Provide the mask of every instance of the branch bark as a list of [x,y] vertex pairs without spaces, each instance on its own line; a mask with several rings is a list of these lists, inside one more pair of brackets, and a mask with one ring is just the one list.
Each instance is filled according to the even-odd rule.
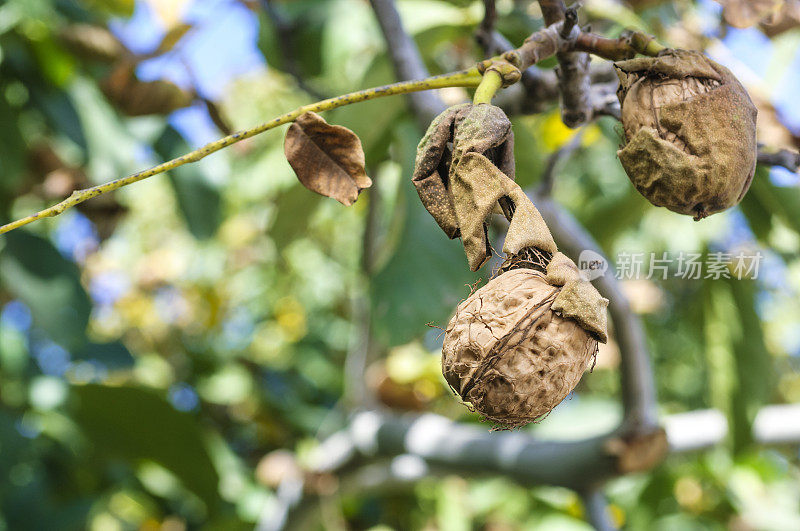
[[785,149],[781,149],[776,151],[770,150],[759,143],[757,160],[759,164],[771,166],[779,166],[787,169],[792,172],[798,172],[800,169],[800,153],[795,152]]
[[[400,17],[393,0],[370,0],[373,9],[387,44],[387,49],[399,80],[421,79],[429,76],[417,46],[409,34],[405,31]],[[429,123],[447,107],[444,103],[434,92],[428,91],[409,95],[409,101],[415,116],[423,129],[427,128]]]
[[[483,0],[484,8],[484,16],[478,29],[477,33],[479,40],[487,41],[491,39],[491,35],[495,32],[495,25],[497,17],[496,4],[496,0]],[[488,48],[485,45],[484,48]]]
[[[615,468],[614,458],[608,454],[615,437],[605,436],[577,442],[538,441],[526,432],[489,432],[478,426],[460,424],[433,414],[399,416],[384,412],[368,411],[354,415],[349,428],[337,433],[322,443],[316,452],[314,467],[305,481],[336,474],[341,493],[406,488],[427,477],[449,474],[472,477],[490,474],[507,476],[524,486],[540,484],[545,480],[562,478],[563,472],[573,479],[564,486],[577,489],[585,499],[588,520],[601,530],[603,521],[608,518],[602,496],[596,489],[602,479]],[[724,413],[717,410],[698,410],[664,417],[668,445],[672,453],[698,451],[723,442],[728,430]],[[292,478],[280,486],[275,504],[265,509],[258,527],[262,531],[305,526],[317,500],[313,488],[303,488],[303,481]],[[797,444],[800,440],[800,404],[769,405],[758,412],[753,427],[755,441],[766,445]],[[580,482],[582,477],[588,481],[583,487]]]
[[564,15],[566,11],[565,3],[561,0],[539,0],[539,3],[543,18],[547,26],[551,25],[559,21],[564,19]]
[[592,526],[598,531],[615,531],[617,528],[611,520],[607,501],[601,489],[597,488],[580,493],[583,500],[587,519]]

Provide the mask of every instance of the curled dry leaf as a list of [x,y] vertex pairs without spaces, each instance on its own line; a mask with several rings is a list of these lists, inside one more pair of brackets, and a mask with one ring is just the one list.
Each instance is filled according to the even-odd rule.
[[556,252],[556,245],[541,215],[519,186],[496,167],[483,155],[476,153],[467,153],[460,161],[452,175],[451,190],[454,202],[456,218],[460,226],[462,241],[471,271],[475,271],[485,264],[491,254],[485,228],[485,220],[492,212],[502,198],[510,205],[510,222],[503,248],[505,254],[515,254],[527,247],[533,247],[551,253]]
[[457,238],[460,233],[449,185],[451,172],[463,155],[469,152],[483,153],[510,178],[514,179],[513,135],[510,122],[501,109],[490,105],[461,104],[450,107],[434,119],[418,146],[414,173],[412,180],[423,204],[450,239]]
[[329,124],[316,113],[308,112],[299,117],[288,129],[284,146],[285,155],[301,183],[310,190],[335,199],[345,205],[352,205],[358,197],[360,191],[371,186],[372,182],[365,172],[365,157],[360,140],[354,133],[345,127]]

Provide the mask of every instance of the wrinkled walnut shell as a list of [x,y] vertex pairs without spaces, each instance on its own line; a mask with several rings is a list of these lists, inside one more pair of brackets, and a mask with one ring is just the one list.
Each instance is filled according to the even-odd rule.
[[[565,398],[575,387],[596,354],[599,335],[589,331],[576,320],[551,308],[564,288],[550,283],[546,275],[532,269],[516,269],[503,273],[476,291],[458,306],[456,313],[447,326],[443,347],[442,364],[444,378],[458,395],[484,417],[505,428],[513,428],[541,419]],[[607,300],[598,296],[588,298],[604,316]],[[605,340],[605,322],[603,317],[602,341]]]

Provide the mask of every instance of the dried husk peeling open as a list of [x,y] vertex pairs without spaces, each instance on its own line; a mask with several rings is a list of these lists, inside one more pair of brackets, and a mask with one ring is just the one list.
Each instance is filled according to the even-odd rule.
[[615,63],[620,82],[618,91],[626,143],[618,152],[621,163],[636,189],[656,206],[663,206],[673,211],[693,216],[697,220],[731,207],[740,201],[750,186],[755,169],[756,157],[756,109],[744,88],[729,70],[696,51],[668,50],[655,57],[642,57]]

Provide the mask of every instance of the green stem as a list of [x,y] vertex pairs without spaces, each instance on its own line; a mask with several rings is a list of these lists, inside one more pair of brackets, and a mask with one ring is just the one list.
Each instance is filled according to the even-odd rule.
[[658,42],[653,36],[637,31],[635,32],[631,32],[630,37],[630,46],[639,54],[650,56],[655,56],[667,47]]
[[351,104],[388,96],[449,87],[477,87],[483,80],[476,67],[470,69],[419,80],[401,82],[363,90],[331,98],[297,108],[270,121],[249,129],[237,132],[217,140],[179,157],[125,177],[86,189],[74,191],[68,198],[44,210],[0,227],[0,235],[40,219],[55,216],[89,199],[118,189],[153,176],[199,160],[210,154],[236,143],[293,121],[306,112],[322,112]]
[[495,94],[503,86],[503,80],[501,74],[494,70],[487,70],[484,75],[474,94],[473,101],[474,104],[486,103],[490,103]]

